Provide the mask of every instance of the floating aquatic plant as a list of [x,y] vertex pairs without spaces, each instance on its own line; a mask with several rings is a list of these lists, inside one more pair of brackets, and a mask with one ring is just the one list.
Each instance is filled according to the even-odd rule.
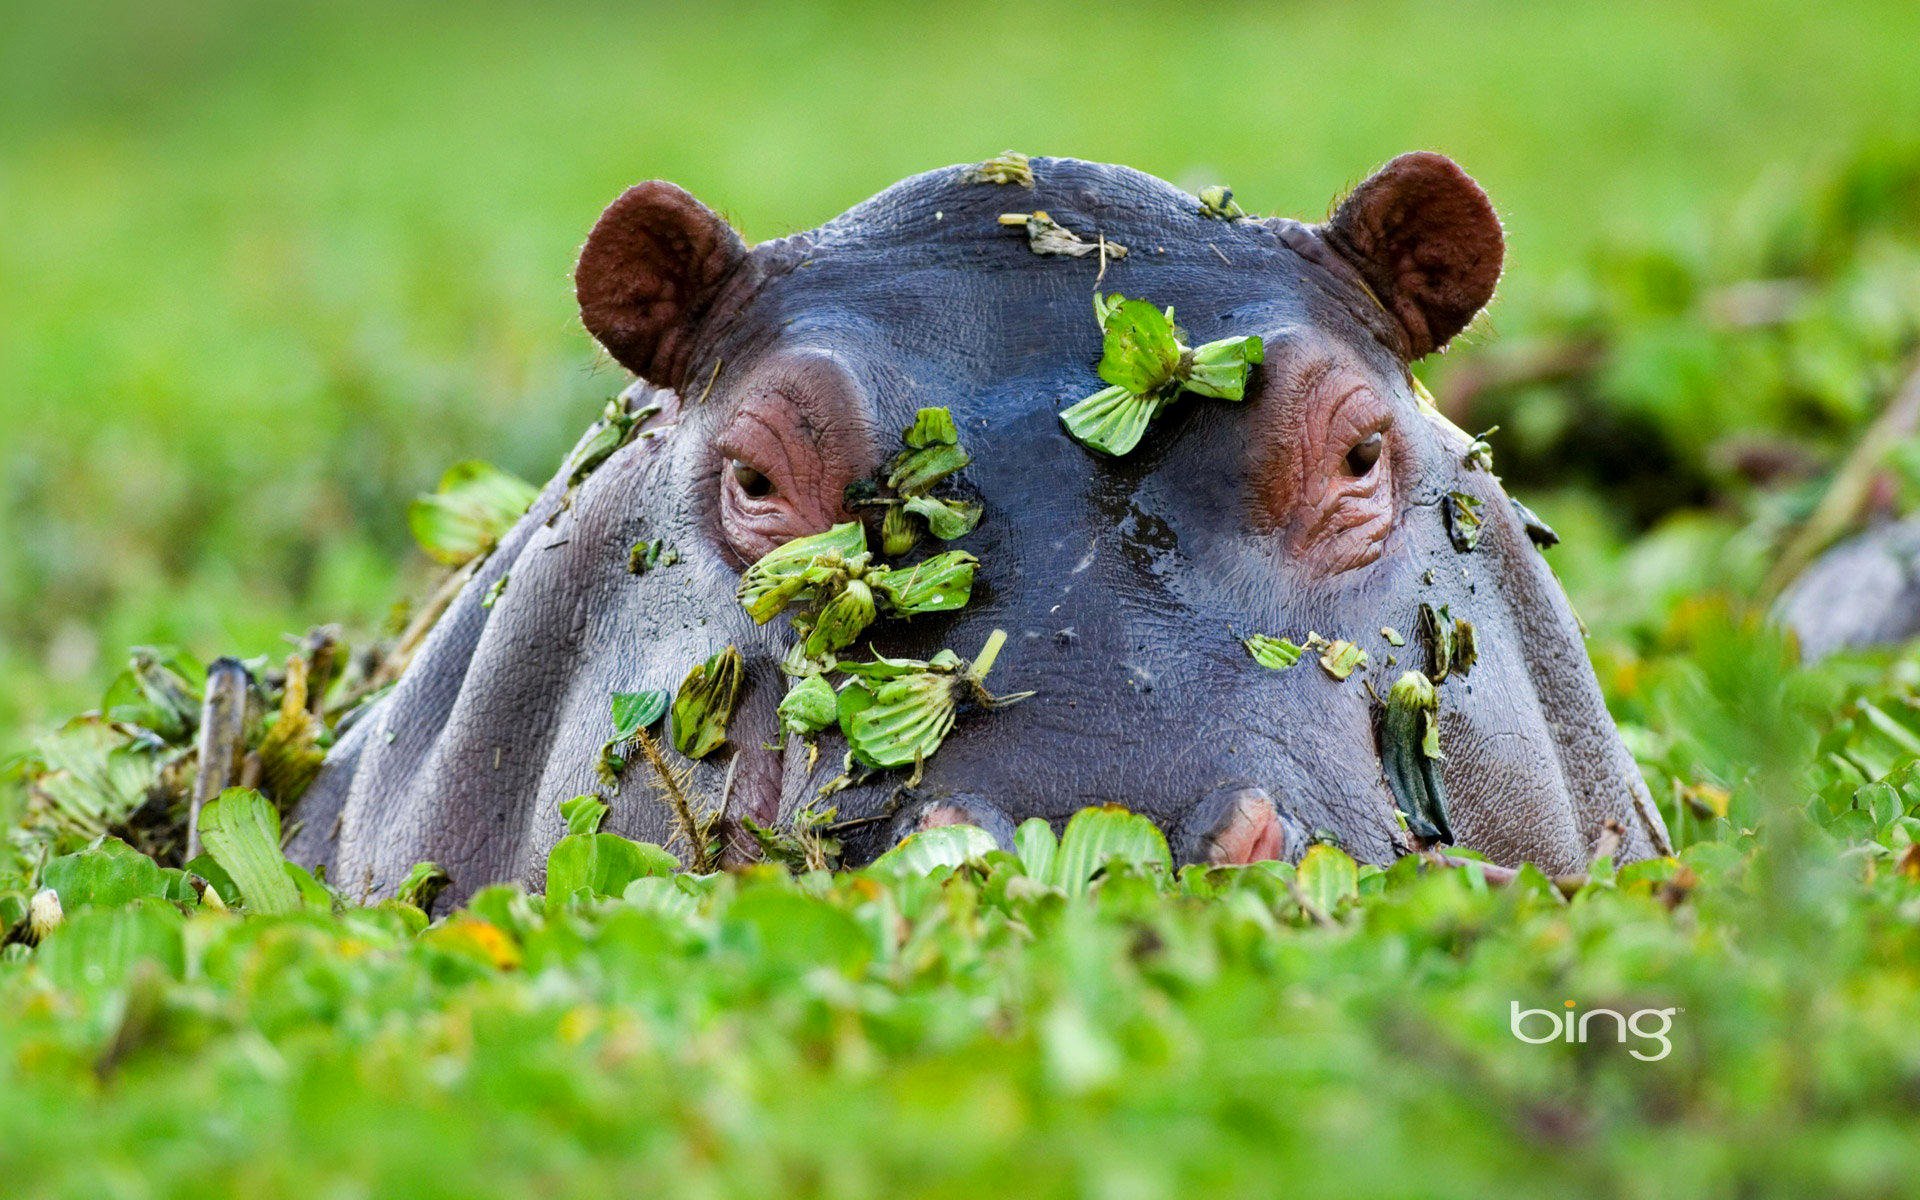
[[855,678],[838,696],[838,719],[855,761],[875,769],[921,764],[937,750],[953,726],[960,702],[967,698],[987,709],[1009,706],[1032,695],[1031,691],[996,697],[987,691],[983,683],[1006,640],[1006,632],[995,629],[970,664],[946,649],[926,661],[877,657],[870,663],[841,663],[841,669]]
[[1303,653],[1303,647],[1287,639],[1256,634],[1243,638],[1243,644],[1257,663],[1270,669],[1283,670],[1295,665]]
[[1451,491],[1448,496],[1445,505],[1445,514],[1449,536],[1456,550],[1464,553],[1473,551],[1478,545],[1483,529],[1483,520],[1480,514],[1483,501],[1477,497],[1458,491]]
[[932,490],[970,463],[971,457],[962,445],[951,412],[943,407],[919,408],[914,423],[902,434],[903,448],[890,464],[883,484],[888,496],[870,482],[852,492],[848,502],[856,506],[884,506],[886,510],[882,524],[882,552],[891,558],[908,553],[926,532],[943,541],[952,541],[972,531],[983,513],[977,502],[932,495]]
[[1016,185],[1030,190],[1035,186],[1035,177],[1028,154],[1008,150],[971,168],[965,177],[966,182],[1001,185]]
[[1379,721],[1380,748],[1386,779],[1397,805],[1407,821],[1409,831],[1425,843],[1453,841],[1447,810],[1447,799],[1438,765],[1442,759],[1439,743],[1438,695],[1432,681],[1419,671],[1407,671],[1391,687]]
[[730,645],[692,669],[681,684],[672,705],[672,742],[675,749],[688,758],[703,759],[726,742],[728,728],[739,693],[744,673],[742,658],[738,650]]
[[1093,241],[1089,241],[1062,225],[1045,211],[1039,210],[1029,213],[1001,213],[997,221],[1004,226],[1024,228],[1030,249],[1036,255],[1073,257],[1078,258],[1098,255],[1105,260],[1117,260],[1127,257],[1128,251],[1125,246],[1099,235]]
[[1243,400],[1249,369],[1263,360],[1263,343],[1257,335],[1224,338],[1191,349],[1184,344],[1170,307],[1164,311],[1143,300],[1095,294],[1095,310],[1105,338],[1098,373],[1109,385],[1062,411],[1061,418],[1071,435],[1085,446],[1118,457],[1134,450],[1155,416],[1185,392],[1234,401]]
[[1426,647],[1428,676],[1436,684],[1445,680],[1449,674],[1467,675],[1477,660],[1477,646],[1474,625],[1464,618],[1453,617],[1445,605],[1437,609],[1426,603],[1421,603],[1417,620],[1417,633]]
[[1198,194],[1201,206],[1200,215],[1209,219],[1230,220],[1245,218],[1248,214],[1234,200],[1231,188],[1221,185],[1214,185],[1202,189]]
[[830,665],[831,655],[851,644],[879,615],[906,616],[957,609],[969,602],[976,559],[965,551],[946,551],[907,567],[891,567],[874,561],[866,546],[866,528],[858,521],[840,524],[823,533],[796,539],[772,550],[744,572],[737,595],[749,615],[762,625],[791,605],[803,606],[793,621],[801,639],[790,667],[803,674]]

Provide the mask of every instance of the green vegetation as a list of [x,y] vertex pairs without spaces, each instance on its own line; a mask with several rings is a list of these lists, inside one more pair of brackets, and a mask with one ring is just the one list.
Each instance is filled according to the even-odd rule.
[[[1407,859],[1382,872],[1322,845],[1296,867],[1166,870],[1165,845],[1143,821],[1113,812],[1082,814],[1061,838],[1030,824],[1009,856],[969,828],[931,830],[861,873],[674,875],[668,855],[595,830],[604,806],[575,806],[542,896],[494,887],[439,922],[399,900],[363,907],[259,869],[274,836],[259,798],[216,855],[235,869],[206,896],[114,841],[46,865],[62,916],[36,950],[17,943],[0,961],[0,1150],[11,1195],[563,1195],[652,1194],[979,1195],[1017,1177],[1026,1196],[1264,1194],[1285,1179],[1289,1193],[1891,1195],[1912,1177],[1915,1007],[1920,1004],[1920,858],[1920,656],[1797,669],[1778,635],[1720,616],[1688,668],[1659,681],[1676,767],[1733,785],[1726,816],[1687,806],[1679,856],[1568,880]],[[1561,1012],[1663,1010],[1618,1039],[1603,1012],[1583,1043],[1526,1044],[1510,1033],[1512,1006]],[[0,891],[0,909],[24,919],[21,895]]]

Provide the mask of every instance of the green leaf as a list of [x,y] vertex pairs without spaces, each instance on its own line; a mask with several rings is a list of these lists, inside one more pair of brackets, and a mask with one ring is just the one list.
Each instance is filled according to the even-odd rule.
[[668,693],[664,690],[647,690],[635,692],[616,692],[611,695],[611,714],[615,739],[621,741],[631,740],[642,729],[649,728],[663,716],[668,704]]
[[1303,901],[1322,915],[1333,916],[1342,902],[1358,899],[1358,868],[1353,859],[1337,847],[1326,843],[1316,843],[1307,850],[1295,873],[1295,882]]
[[1276,670],[1284,670],[1294,665],[1302,655],[1303,648],[1287,639],[1257,634],[1243,638],[1243,643],[1250,654],[1261,666]]
[[971,168],[965,176],[966,182],[1002,185],[1015,185],[1031,190],[1035,185],[1035,178],[1027,154],[1008,150]]
[[958,703],[957,680],[952,674],[921,671],[859,688],[849,687],[846,692],[867,691],[871,702],[842,718],[842,727],[856,760],[873,768],[905,767],[932,756],[953,726]]
[[678,859],[659,846],[636,842],[611,833],[570,834],[556,842],[548,856],[546,894],[549,900],[567,900],[583,890],[595,897],[618,897],[636,878],[671,875],[679,868]]
[[1117,457],[1131,452],[1139,443],[1162,403],[1155,395],[1137,395],[1122,386],[1115,385],[1097,392],[1062,411],[1061,420],[1073,437],[1085,446]]
[[1482,500],[1464,492],[1454,491],[1449,493],[1445,506],[1446,521],[1450,538],[1456,550],[1465,553],[1475,549],[1481,537],[1483,521],[1480,512]]
[[1173,861],[1163,834],[1151,820],[1113,804],[1079,810],[1069,821],[1059,845],[1049,881],[1073,896],[1086,893],[1097,875],[1115,860],[1145,868],[1152,868],[1171,874]]
[[791,540],[765,554],[743,573],[737,594],[742,605],[757,624],[765,624],[790,603],[814,597],[814,591],[828,576],[819,570],[809,575],[810,569],[838,567],[866,551],[866,529],[860,521],[852,521],[834,526],[825,532]]
[[908,511],[904,504],[896,504],[886,507],[882,520],[881,537],[882,554],[889,558],[900,558],[909,553],[919,541],[926,523]]
[[597,832],[610,807],[596,795],[582,794],[560,803],[559,812],[565,823],[569,834],[588,834]]
[[1344,640],[1336,640],[1327,645],[1319,660],[1324,670],[1334,679],[1344,682],[1356,670],[1366,665],[1370,659],[1367,653],[1354,643]]
[[436,899],[452,881],[447,871],[435,862],[420,862],[412,868],[399,886],[396,897],[401,903],[413,906],[423,911],[429,910]]
[[1452,842],[1448,803],[1438,763],[1441,758],[1438,736],[1438,696],[1433,681],[1421,671],[1407,671],[1391,686],[1379,726],[1380,749],[1385,778],[1396,805],[1406,819],[1408,831],[1424,843]]
[[1202,189],[1198,194],[1201,206],[1200,215],[1205,218],[1221,220],[1232,220],[1246,217],[1247,213],[1234,201],[1232,189],[1221,185],[1213,185]]
[[456,464],[445,473],[436,492],[418,497],[409,508],[408,520],[415,539],[426,553],[445,564],[459,566],[490,551],[539,495],[537,487],[477,459]]
[[822,674],[806,676],[789,690],[777,709],[783,731],[808,738],[835,723],[838,716],[837,697],[832,686]]
[[873,588],[863,579],[849,579],[819,612],[804,640],[804,652],[808,658],[818,659],[851,645],[875,619],[877,610]]
[[299,890],[286,871],[286,862],[280,850],[281,822],[276,807],[256,790],[230,787],[204,807],[200,815],[199,832],[208,853],[231,877],[248,912],[259,914],[279,914],[297,911],[301,902]]
[[737,649],[730,645],[690,671],[681,685],[672,707],[672,741],[676,750],[690,758],[704,758],[724,744],[744,673],[743,663]]
[[1099,311],[1103,313],[1103,354],[1097,370],[1103,380],[1136,396],[1152,394],[1172,380],[1182,355],[1169,311],[1165,312],[1145,300],[1121,298],[1117,304],[1108,301]]
[[318,912],[335,912],[340,907],[335,893],[305,868],[292,862],[283,862],[283,871],[293,883],[303,907]]
[[925,521],[928,531],[940,540],[951,541],[970,533],[977,525],[984,510],[980,503],[929,496],[914,496],[905,500],[901,507],[889,510],[889,515],[901,511],[919,516]]
[[64,912],[71,914],[87,907],[117,908],[143,897],[163,897],[167,885],[160,868],[153,860],[118,838],[104,837],[93,845],[76,853],[60,856],[47,863],[42,874],[42,886],[56,890]]
[[1027,875],[1036,880],[1050,883],[1055,875],[1053,866],[1058,850],[1058,839],[1047,820],[1031,817],[1016,829],[1014,839],[1016,852]]
[[165,977],[180,979],[186,967],[182,917],[170,904],[149,898],[122,909],[96,909],[78,914],[63,922],[34,954],[38,969],[54,987],[70,993],[98,995],[105,990],[125,986],[145,964],[154,964]]
[[869,576],[875,589],[885,600],[890,611],[896,616],[909,616],[933,612],[957,610],[969,602],[977,559],[965,551],[948,551],[930,557],[911,567],[872,571]]
[[917,410],[914,422],[901,436],[907,447],[915,450],[941,446],[958,446],[960,441],[957,426],[948,407],[922,407]]
[[886,873],[924,875],[943,867],[958,867],[999,849],[998,842],[984,830],[968,825],[948,825],[920,831],[909,836],[875,860],[871,868]]
[[1205,344],[1193,351],[1187,364],[1183,390],[1199,395],[1233,401],[1244,400],[1246,383],[1252,366],[1263,362],[1263,343],[1261,337],[1249,335],[1223,339]]

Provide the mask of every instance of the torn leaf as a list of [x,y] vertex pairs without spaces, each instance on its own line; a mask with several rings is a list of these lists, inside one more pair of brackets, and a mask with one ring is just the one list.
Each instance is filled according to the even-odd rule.
[[688,758],[703,759],[726,742],[728,728],[738,697],[744,671],[741,656],[736,648],[730,645],[690,671],[681,685],[672,706],[672,741],[675,749]]
[[414,906],[424,911],[430,910],[435,900],[452,882],[449,873],[437,863],[429,861],[415,864],[400,884],[395,897],[400,903]]
[[1098,235],[1090,242],[1059,223],[1043,210],[1029,213],[1002,213],[998,219],[1000,225],[1023,227],[1032,253],[1045,256],[1062,256],[1079,258],[1097,255],[1114,260],[1125,258],[1128,252],[1125,246]]
[[600,778],[610,786],[616,786],[628,763],[620,749],[659,720],[666,710],[669,696],[663,689],[637,692],[617,692],[612,694],[610,704],[613,735],[602,745],[596,765]]
[[893,615],[904,616],[960,609],[969,601],[977,559],[965,551],[948,551],[930,557],[911,567],[873,570],[869,575],[874,587],[885,599]]
[[1382,626],[1379,633],[1389,645],[1397,648],[1404,646],[1405,642],[1404,638],[1397,630],[1390,626]]
[[1135,395],[1150,395],[1174,380],[1183,351],[1174,326],[1172,308],[1163,311],[1145,300],[1111,297],[1104,302],[1096,295],[1096,310],[1102,313],[1103,355],[1096,371],[1105,382]]
[[1491,444],[1488,440],[1500,427],[1495,425],[1473,438],[1462,458],[1462,465],[1469,469],[1479,469],[1491,473],[1493,465],[1493,453]]
[[1302,647],[1287,639],[1257,634],[1243,638],[1243,644],[1256,662],[1263,667],[1275,670],[1284,670],[1294,665],[1304,652]]
[[1206,218],[1221,220],[1231,220],[1245,218],[1248,214],[1234,201],[1232,189],[1221,184],[1202,188],[1198,195],[1201,204],[1200,215]]
[[980,503],[929,496],[914,496],[907,498],[897,511],[920,516],[925,521],[928,532],[942,541],[952,541],[964,536],[976,527],[984,511]]
[[598,831],[604,818],[610,810],[609,806],[596,795],[584,794],[559,803],[559,812],[566,826],[568,835],[592,834]]
[[973,167],[965,176],[966,182],[1001,185],[1016,185],[1030,190],[1035,186],[1035,178],[1028,155],[1014,151],[1008,150]]
[[1438,738],[1438,697],[1432,681],[1418,671],[1405,672],[1391,688],[1377,726],[1384,773],[1399,810],[1405,815],[1410,832],[1426,844],[1453,841],[1439,764],[1441,757]]
[[568,465],[568,486],[577,485],[625,444],[635,427],[660,411],[659,405],[650,405],[634,412],[628,411],[624,397],[617,396],[609,400],[601,416],[576,450]]
[[844,665],[857,681],[841,691],[838,716],[855,761],[875,769],[921,764],[935,752],[952,728],[960,699],[969,698],[984,707],[1003,707],[1027,698],[1032,692],[996,697],[986,691],[984,681],[1006,639],[1004,630],[994,630],[972,663],[963,663],[950,649],[925,662],[879,659],[873,663]]
[[812,598],[811,591],[825,581],[832,570],[842,568],[851,559],[866,552],[865,527],[856,520],[837,525],[823,533],[796,538],[766,553],[743,573],[737,594],[742,606],[758,624],[765,624],[793,601]]
[[434,559],[450,566],[460,566],[491,551],[538,497],[538,488],[483,461],[471,460],[455,464],[443,476],[435,492],[417,497],[408,508],[408,525],[420,547]]
[[1184,390],[1208,397],[1237,401],[1244,399],[1245,386],[1251,367],[1263,362],[1263,341],[1255,335],[1216,340],[1194,349],[1182,367],[1187,371]]
[[652,570],[672,565],[679,561],[679,552],[661,539],[637,541],[630,549],[626,568],[631,575],[643,575]]
[[504,573],[485,590],[480,602],[481,608],[490,610],[497,602],[504,593],[509,583],[510,574]]
[[833,687],[823,675],[815,674],[803,678],[790,689],[776,710],[783,732],[809,738],[837,721],[837,697]]
[[1329,644],[1319,660],[1324,670],[1337,681],[1346,681],[1355,670],[1363,668],[1368,662],[1368,654],[1354,643],[1344,640],[1335,640]]
[[1480,510],[1483,502],[1478,498],[1460,491],[1449,492],[1445,507],[1449,536],[1456,550],[1463,553],[1470,552],[1477,547],[1482,531],[1482,521]]
[[889,558],[896,558],[906,555],[918,544],[922,530],[921,522],[915,520],[904,504],[893,504],[886,508],[882,519],[881,538],[882,553]]
[[833,653],[851,644],[873,621],[877,614],[874,590],[865,579],[848,579],[813,619],[803,643],[808,658],[818,658]]

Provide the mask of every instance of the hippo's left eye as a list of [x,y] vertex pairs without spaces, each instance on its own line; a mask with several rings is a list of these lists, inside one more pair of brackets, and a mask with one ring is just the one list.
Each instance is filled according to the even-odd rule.
[[1345,455],[1345,464],[1348,474],[1357,478],[1366,476],[1379,461],[1384,443],[1382,434],[1375,431],[1350,448]]
[[729,466],[734,481],[745,495],[752,498],[760,498],[768,496],[776,490],[772,480],[755,468],[737,459],[730,461]]

